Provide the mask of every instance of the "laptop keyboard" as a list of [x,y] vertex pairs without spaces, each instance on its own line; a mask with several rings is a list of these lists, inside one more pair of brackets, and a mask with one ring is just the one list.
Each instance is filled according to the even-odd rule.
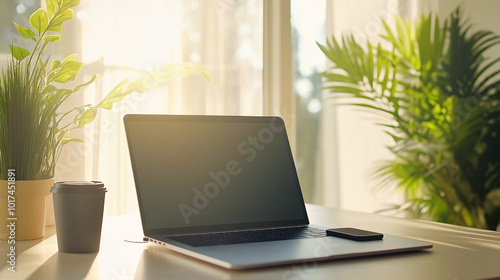
[[248,243],[272,241],[283,240],[308,238],[321,237],[326,236],[326,231],[312,227],[299,227],[297,228],[287,228],[260,230],[230,232],[211,234],[188,235],[168,237],[168,238],[194,247],[223,245]]

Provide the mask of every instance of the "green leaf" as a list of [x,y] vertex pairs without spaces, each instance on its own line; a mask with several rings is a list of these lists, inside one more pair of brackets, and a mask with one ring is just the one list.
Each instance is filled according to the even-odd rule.
[[54,92],[58,89],[55,86],[51,85],[47,85],[43,91],[42,94],[43,95],[49,94]]
[[62,30],[62,25],[64,21],[72,19],[74,16],[74,11],[70,9],[66,10],[64,10],[55,16],[48,29],[48,31],[59,32]]
[[132,88],[131,90],[129,84],[130,80],[131,79],[125,79],[113,88],[110,92],[96,107],[103,108],[108,110],[112,108],[114,103],[118,102],[124,99],[126,96],[134,91]]
[[52,25],[51,23],[51,25],[48,29],[47,31],[57,32],[61,32],[62,30],[62,24],[56,25]]
[[372,109],[370,110],[378,111],[386,113],[390,115],[394,115],[393,114],[391,111],[384,109],[383,108],[368,104],[358,103],[344,103],[347,105],[362,107]]
[[155,68],[152,74],[156,79],[176,78],[183,77],[194,74],[198,74],[202,76],[207,82],[211,83],[210,79],[205,69],[201,66],[197,64],[189,62],[182,62],[184,63],[162,65]]
[[347,85],[345,86],[333,86],[325,87],[323,88],[328,89],[332,92],[339,93],[349,93],[357,95],[361,95],[363,92],[364,91],[360,89],[354,85],[352,86]]
[[62,139],[60,144],[63,145],[64,145],[70,142],[84,142],[84,141],[78,138],[64,138]]
[[40,8],[31,15],[29,20],[32,27],[40,34],[46,30],[48,23],[48,16],[46,12],[42,9]]
[[47,14],[48,12],[49,20],[51,20],[52,19],[55,13],[59,6],[59,4],[57,0],[46,0]]
[[66,8],[69,8],[77,6],[80,4],[80,0],[67,0],[63,2],[62,6]]
[[76,92],[80,90],[80,88],[88,85],[92,83],[97,79],[98,75],[96,73],[87,83],[81,84],[76,87],[72,90],[72,92]]
[[55,76],[52,80],[53,81],[60,83],[66,83],[66,82],[75,80],[76,76],[80,71],[83,66],[83,63],[78,61],[72,60],[71,60],[64,63],[62,64],[60,68],[57,72]]
[[83,113],[78,120],[78,128],[83,128],[86,124],[90,123],[95,119],[97,112],[96,108],[90,108]]
[[44,42],[55,43],[60,41],[61,37],[61,35],[60,34],[56,34],[54,35],[50,35],[44,36]]
[[321,76],[327,78],[328,81],[337,82],[351,83],[355,83],[357,81],[353,81],[353,79],[347,74],[341,74],[325,72],[323,72],[319,74]]
[[13,57],[18,60],[21,61],[27,56],[30,55],[30,52],[27,50],[23,48],[11,45],[9,46]]
[[39,58],[37,59],[40,66],[40,69],[42,77],[45,77],[46,75],[46,67],[45,63],[41,57],[37,57]]
[[31,30],[20,26],[14,22],[13,22],[15,25],[18,31],[21,36],[28,39],[32,39],[35,40],[35,33]]
[[[71,55],[61,62],[61,64],[53,71],[48,75],[48,83],[52,82],[65,83],[74,80],[76,76],[80,71],[83,65],[83,63],[79,61],[74,60],[75,55]],[[50,65],[52,70],[52,66],[56,65]]]
[[187,62],[188,63],[184,63],[163,65],[156,68],[154,70],[139,78],[134,80],[128,79],[122,81],[116,86],[111,91],[96,107],[106,109],[111,109],[114,103],[116,103],[122,100],[128,95],[134,92],[144,93],[155,81],[171,78],[184,77],[193,74],[198,74],[204,77],[209,83],[210,81],[205,69],[196,64]]
[[54,71],[56,69],[60,67],[61,63],[59,60],[53,60],[51,63],[50,71]]
[[74,60],[75,59],[77,55],[75,54],[71,54],[73,55],[70,55],[63,60],[63,62],[69,60]]

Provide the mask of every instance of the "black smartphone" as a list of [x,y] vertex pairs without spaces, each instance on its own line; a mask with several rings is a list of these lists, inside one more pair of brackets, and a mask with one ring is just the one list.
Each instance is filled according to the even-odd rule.
[[375,232],[368,231],[355,228],[332,228],[334,229],[330,229],[326,230],[327,235],[342,238],[358,241],[366,241],[379,240],[383,239],[383,234]]

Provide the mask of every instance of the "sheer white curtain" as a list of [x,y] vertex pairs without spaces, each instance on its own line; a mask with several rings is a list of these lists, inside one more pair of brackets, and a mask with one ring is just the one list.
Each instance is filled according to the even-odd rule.
[[67,146],[58,163],[57,180],[102,180],[108,188],[106,214],[112,215],[129,213],[136,210],[137,205],[132,173],[122,119],[123,115],[129,113],[257,115],[263,114],[262,73],[262,40],[263,0],[192,0],[188,1],[182,0],[91,0],[82,2],[76,13],[76,23],[71,27],[76,41],[80,45],[79,56],[86,65],[83,70],[82,79],[95,73],[101,74],[98,81],[84,92],[79,102],[95,104],[101,99],[119,82],[125,78],[137,76],[135,69],[149,69],[158,65],[187,61],[200,64],[207,70],[211,83],[196,75],[170,80],[159,89],[144,94],[133,94],[125,101],[117,105],[110,111],[101,110],[93,123],[85,128],[84,135],[76,135],[84,138],[87,143],[72,143]]

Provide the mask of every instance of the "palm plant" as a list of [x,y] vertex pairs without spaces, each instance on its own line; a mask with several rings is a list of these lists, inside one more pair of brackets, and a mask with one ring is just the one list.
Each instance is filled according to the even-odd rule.
[[73,7],[79,5],[79,0],[46,0],[46,8],[35,11],[29,19],[31,28],[25,28],[14,23],[21,36],[35,44],[31,51],[18,46],[10,45],[12,59],[0,77],[0,179],[6,180],[8,169],[16,169],[16,180],[32,180],[53,178],[56,163],[63,146],[72,141],[84,142],[80,139],[68,137],[72,130],[83,128],[95,119],[98,109],[111,109],[114,103],[121,101],[129,94],[135,92],[145,92],[160,80],[177,76],[185,76],[191,74],[200,74],[208,80],[206,73],[201,67],[191,63],[185,63],[160,66],[151,71],[144,71],[140,77],[135,79],[127,79],[121,82],[97,105],[86,104],[65,112],[59,112],[60,106],[73,94],[77,92],[83,87],[92,83],[97,78],[96,74],[88,81],[71,89],[60,88],[62,84],[75,80],[83,66],[82,62],[75,60],[76,55],[71,55],[61,61],[57,60],[50,61],[44,57],[44,52],[49,45],[59,42],[61,38],[60,32],[64,22],[74,17]]
[[405,193],[406,202],[394,208],[408,213],[413,217],[428,217],[436,221],[489,229],[498,229],[500,220],[500,71],[496,68],[500,59],[487,59],[484,53],[500,43],[500,37],[489,31],[473,31],[458,7],[443,23],[433,14],[422,15],[417,24],[413,25],[407,20],[397,17],[394,31],[387,23],[382,21],[386,34],[379,36],[389,48],[367,42],[365,46],[357,43],[352,36],[347,35],[338,40],[334,37],[324,46],[318,45],[334,66],[321,74],[329,81],[327,88],[337,97],[348,101],[342,103],[360,107],[385,116],[387,120],[380,124],[395,142],[388,146],[395,159],[381,162],[375,169],[374,173],[382,186],[392,182]]

